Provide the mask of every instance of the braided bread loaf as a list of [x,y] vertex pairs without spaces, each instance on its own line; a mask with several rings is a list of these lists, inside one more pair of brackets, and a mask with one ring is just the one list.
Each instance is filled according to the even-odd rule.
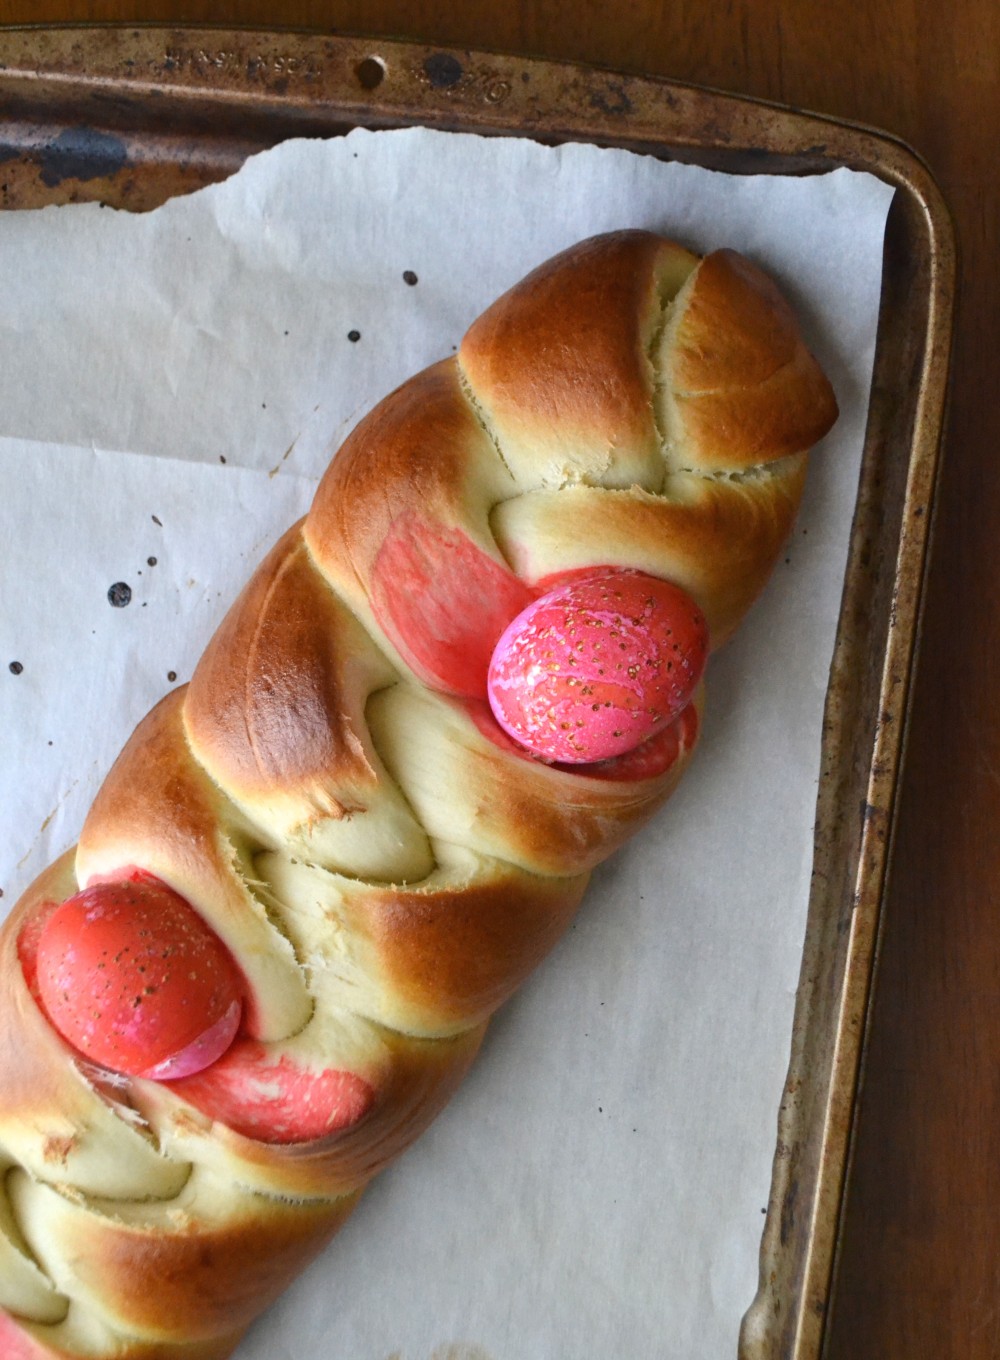
[[[322,481],[309,516],[280,539],[223,622],[188,686],[175,690],[140,724],[99,792],[76,847],[37,879],[0,934],[0,1352],[9,1360],[73,1357],[227,1357],[250,1322],[344,1222],[366,1182],[423,1131],[469,1068],[488,1018],[542,958],[568,924],[592,868],[646,820],[674,789],[697,739],[698,698],[661,734],[632,754],[576,768],[533,759],[500,731],[485,701],[486,663],[503,627],[551,581],[593,566],[639,571],[681,585],[703,610],[713,647],[726,639],[763,586],[792,522],[805,479],[805,452],[836,418],[833,396],[776,287],[752,265],[727,250],[703,259],[646,232],[621,232],[587,241],[541,267],[491,307],[468,331],[457,358],[430,367],[385,399],[351,434]],[[59,1035],[38,1000],[36,942],[45,919],[83,885],[158,881],[191,905],[235,959],[246,991],[242,1030],[228,1052],[204,1070],[170,1082],[128,1076],[88,1062]]]

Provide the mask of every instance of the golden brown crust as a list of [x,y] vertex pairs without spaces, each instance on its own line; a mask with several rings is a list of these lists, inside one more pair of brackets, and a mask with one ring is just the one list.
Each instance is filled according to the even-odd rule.
[[774,284],[758,267],[729,249],[708,255],[676,302],[676,318],[665,330],[662,342],[664,382],[663,420],[680,466],[715,472],[754,466],[808,450],[829,430],[837,416],[837,404],[829,382],[803,342],[796,318]]
[[624,231],[595,238],[540,266],[484,312],[467,333],[458,352],[463,371],[508,461],[519,468],[530,461],[543,484],[601,475],[604,484],[627,487],[635,483],[657,491],[663,478],[659,436],[652,407],[653,375],[648,351],[660,320],[665,292],[673,293],[697,262],[695,256],[647,232]]
[[364,664],[353,649],[343,647],[341,634],[350,627],[349,615],[312,567],[298,525],[288,531],[264,561],[213,637],[193,676],[185,701],[186,726],[203,762],[211,767],[222,784],[242,799],[330,784],[330,802],[337,805],[334,788],[373,785],[378,781],[364,750],[363,714],[358,712],[358,672]]
[[[776,288],[751,264],[723,251],[703,261],[647,232],[619,232],[584,243],[538,269],[473,324],[456,358],[431,367],[389,396],[354,431],[325,476],[306,522],[289,531],[259,568],[208,648],[189,687],[175,690],[137,727],[93,804],[77,849],[40,877],[0,932],[0,1342],[15,1360],[223,1360],[249,1321],[343,1222],[362,1186],[418,1136],[457,1087],[478,1049],[487,1020],[566,929],[592,868],[632,834],[671,793],[693,752],[701,696],[669,730],[666,761],[572,771],[530,760],[500,733],[485,702],[485,664],[501,630],[552,575],[596,565],[633,568],[682,584],[703,607],[715,646],[735,628],[772,568],[802,493],[806,448],[834,419],[833,397]],[[133,867],[161,879],[193,905],[227,946],[246,980],[246,1028],[231,1051],[204,1073],[164,1084],[89,1069],[49,1026],[31,991],[31,956],[48,904]],[[285,1075],[305,1106],[329,1089],[331,1108],[312,1124],[277,1103]],[[345,1089],[361,1103],[337,1105]]]
[[395,680],[393,671],[365,631],[316,570],[298,526],[294,526],[264,561],[212,640],[195,673],[183,704],[187,737],[197,761],[245,815],[258,844],[281,844],[305,857],[338,863],[349,874],[410,880],[424,876],[433,862],[424,834],[386,774],[369,737],[364,708],[371,692]]
[[563,933],[582,897],[587,878],[539,880],[509,870],[500,878],[472,882],[460,891],[416,891],[376,889],[360,898],[351,919],[382,960],[387,988],[399,995],[404,1004],[423,1013],[432,1012],[441,1023],[470,1023],[488,1018],[543,959]]
[[[437,682],[421,646],[421,638],[435,633],[433,624],[421,630],[416,638],[402,626],[394,593],[420,594],[439,571],[434,555],[442,541],[452,552],[464,551],[489,577],[476,605],[480,613],[501,609],[506,594],[520,600],[522,589],[500,555],[489,528],[489,508],[513,492],[510,475],[463,393],[455,359],[432,366],[395,391],[355,428],[323,477],[304,527],[305,538],[318,568],[399,668],[412,668],[424,681]],[[466,573],[466,590],[473,592],[476,580]],[[400,580],[407,570],[414,580]]]
[[479,508],[507,492],[510,483],[496,452],[462,392],[456,361],[447,359],[423,371],[385,398],[350,434],[323,477],[306,520],[305,535],[315,559],[350,599],[355,597],[348,584],[356,576],[363,594],[369,592],[372,568],[393,520],[416,507],[437,521],[458,525],[489,548],[488,528]]

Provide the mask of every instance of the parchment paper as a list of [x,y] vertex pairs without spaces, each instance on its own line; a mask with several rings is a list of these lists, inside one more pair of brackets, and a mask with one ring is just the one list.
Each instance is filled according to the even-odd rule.
[[[782,564],[740,635],[711,662],[705,739],[683,787],[654,825],[599,870],[574,928],[494,1024],[478,1064],[453,1103],[407,1157],[376,1181],[335,1243],[247,1336],[239,1360],[540,1360],[605,1356],[686,1360],[734,1357],[739,1320],[753,1295],[805,922],[822,709],[841,589],[870,381],[888,187],[847,170],[819,178],[736,178],[620,152],[409,130],[287,144],[250,162],[236,178],[138,218],[90,205],[0,215],[0,574],[1,908],[74,839],[98,783],[137,720],[174,683],[183,683],[228,603],[277,534],[304,510],[330,450],[375,401],[424,365],[450,352],[476,313],[535,264],[586,234],[627,226],[653,227],[701,251],[726,244],[748,253],[781,281],[838,393],[842,418],[813,460],[805,506]],[[108,589],[127,584],[131,602],[113,607]]]

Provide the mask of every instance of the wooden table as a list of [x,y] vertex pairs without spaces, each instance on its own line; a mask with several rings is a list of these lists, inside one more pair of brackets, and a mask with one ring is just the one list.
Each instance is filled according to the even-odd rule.
[[1000,826],[1000,726],[992,703],[1000,648],[1000,480],[994,460],[1000,447],[996,362],[1000,347],[1000,268],[995,261],[1000,189],[994,146],[1000,121],[1000,7],[992,0],[921,4],[919,0],[711,0],[705,5],[638,0],[522,0],[504,5],[469,0],[0,0],[0,23],[108,20],[303,25],[590,62],[696,82],[862,121],[898,134],[927,158],[956,217],[964,262],[950,424],[903,788],[828,1357],[838,1360],[991,1360],[1000,1355],[1000,923],[994,921],[1000,890],[994,880],[994,846]]

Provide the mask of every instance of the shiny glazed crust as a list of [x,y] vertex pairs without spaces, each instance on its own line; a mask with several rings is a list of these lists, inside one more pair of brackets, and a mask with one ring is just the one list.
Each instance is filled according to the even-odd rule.
[[[678,719],[668,767],[550,767],[523,755],[493,725],[477,680],[498,628],[555,574],[599,565],[640,569],[683,585],[706,613],[714,647],[730,634],[763,586],[790,529],[802,490],[807,450],[835,420],[835,399],[775,286],[749,262],[725,250],[703,259],[646,232],[620,232],[582,243],[529,275],[472,325],[456,358],[433,366],[387,397],[350,435],[322,481],[309,516],[281,539],[232,607],[188,686],[173,692],[137,727],[93,805],[77,847],[40,877],[0,932],[0,1353],[12,1360],[64,1357],[200,1360],[229,1355],[249,1323],[344,1222],[365,1183],[425,1129],[470,1066],[487,1021],[565,930],[593,868],[644,823],[675,788],[696,742],[698,703]],[[230,948],[246,978],[248,1032],[266,1058],[309,1074],[354,1073],[373,1097],[363,1116],[310,1141],[277,1143],[239,1130],[205,1103],[212,1075],[164,1085],[89,1069],[46,1023],[19,962],[18,944],[43,905],[131,865],[156,875],[187,899]]]

